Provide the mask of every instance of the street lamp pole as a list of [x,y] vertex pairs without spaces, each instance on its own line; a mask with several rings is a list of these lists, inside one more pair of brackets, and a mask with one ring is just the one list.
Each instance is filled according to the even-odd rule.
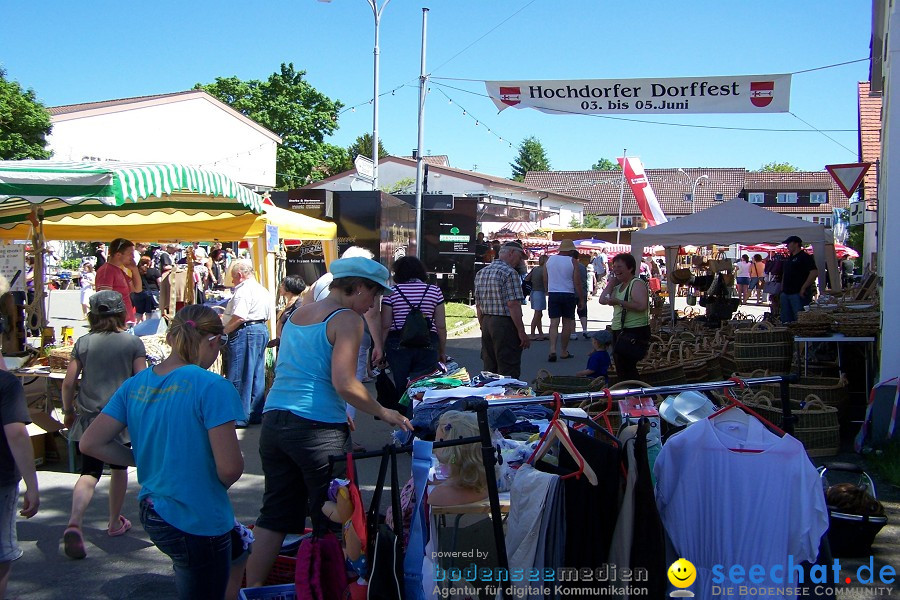
[[[691,214],[694,214],[695,212],[696,189],[700,181],[704,179],[709,179],[708,174],[703,174],[694,179],[692,184],[691,191]],[[687,177],[687,173],[681,167],[677,171]],[[687,180],[690,180],[689,176]]]
[[367,0],[373,12],[375,33],[374,36],[374,57],[373,112],[372,154],[373,166],[373,190],[378,190],[378,173],[379,167],[378,144],[378,119],[379,113],[378,109],[379,97],[379,59],[380,55],[379,42],[379,33],[381,17],[384,10],[391,0],[385,0],[379,9],[377,4],[377,0]]

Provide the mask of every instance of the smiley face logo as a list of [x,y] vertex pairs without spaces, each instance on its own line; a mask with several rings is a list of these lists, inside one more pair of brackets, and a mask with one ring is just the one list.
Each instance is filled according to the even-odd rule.
[[680,558],[669,567],[667,572],[668,578],[672,585],[678,588],[686,588],[692,585],[696,578],[696,570],[693,564],[684,558]]

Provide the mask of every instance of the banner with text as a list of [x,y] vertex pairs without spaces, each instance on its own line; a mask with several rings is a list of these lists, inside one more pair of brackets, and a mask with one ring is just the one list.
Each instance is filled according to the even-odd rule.
[[620,157],[616,158],[623,170],[625,179],[627,180],[643,217],[650,227],[668,222],[660,206],[653,190],[645,174],[643,165],[638,157]]
[[532,108],[543,112],[561,114],[690,114],[713,113],[772,113],[789,111],[791,74],[769,75],[590,80],[485,81],[488,94],[500,111],[510,107],[519,109]]

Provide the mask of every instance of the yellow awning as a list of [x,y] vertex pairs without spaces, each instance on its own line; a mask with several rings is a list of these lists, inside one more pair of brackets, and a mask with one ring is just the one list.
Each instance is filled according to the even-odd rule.
[[[256,215],[243,211],[236,214],[232,212],[213,212],[200,208],[144,207],[139,204],[113,210],[86,214],[55,216],[44,220],[44,235],[46,239],[81,241],[105,241],[120,237],[132,240],[152,242],[214,240],[229,241],[256,238],[264,234],[266,223],[278,226],[280,239],[335,240],[337,225],[270,205],[264,205],[264,214]],[[25,222],[6,229],[0,228],[0,239],[25,239],[29,237],[30,223]]]

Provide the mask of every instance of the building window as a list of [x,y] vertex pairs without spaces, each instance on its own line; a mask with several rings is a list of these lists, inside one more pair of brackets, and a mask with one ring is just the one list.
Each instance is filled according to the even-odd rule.
[[815,204],[823,204],[827,203],[827,192],[810,192],[810,203]]
[[796,204],[797,200],[798,194],[794,192],[788,193],[777,193],[776,198],[776,202],[780,204]]
[[684,202],[688,203],[692,202],[693,197],[691,193],[685,193],[683,196]]
[[813,217],[811,222],[823,225],[826,227],[831,227],[832,223],[832,217]]
[[764,204],[765,193],[760,192],[749,192],[748,195],[748,202],[755,204]]
[[724,201],[724,194],[722,193],[716,193],[715,196],[715,201],[719,202]]
[[621,222],[620,227],[630,227],[634,226],[634,217],[630,217],[624,216],[621,218]]

